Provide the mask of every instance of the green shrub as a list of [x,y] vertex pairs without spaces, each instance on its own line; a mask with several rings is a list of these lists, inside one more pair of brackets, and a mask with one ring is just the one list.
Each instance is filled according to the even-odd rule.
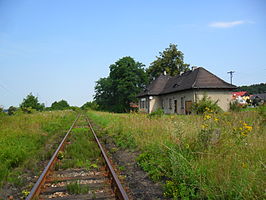
[[210,110],[215,113],[218,113],[222,111],[222,109],[217,105],[218,101],[218,100],[214,102],[209,96],[208,98],[206,94],[204,94],[203,98],[197,102],[193,103],[192,106],[192,111],[195,113],[199,114],[203,114],[206,110],[206,109]]
[[162,109],[157,109],[157,110],[153,112],[148,115],[149,118],[157,117],[161,117],[164,113],[164,110]]
[[12,115],[15,114],[15,113],[17,109],[16,107],[12,106],[11,105],[8,109],[8,115]]

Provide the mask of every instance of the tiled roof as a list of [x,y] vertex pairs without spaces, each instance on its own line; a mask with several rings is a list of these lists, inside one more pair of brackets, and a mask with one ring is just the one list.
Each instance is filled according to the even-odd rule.
[[247,94],[247,91],[240,91],[238,92],[232,92],[233,96],[237,96],[235,97],[239,96],[243,96]]
[[224,81],[215,75],[205,69],[201,67],[200,67],[193,70],[188,71],[180,75],[175,76],[173,77],[166,75],[161,75],[150,83],[144,91],[140,93],[137,97],[141,97],[151,95],[158,95],[172,93],[190,89],[196,89],[194,88],[205,89],[234,89],[237,87]]

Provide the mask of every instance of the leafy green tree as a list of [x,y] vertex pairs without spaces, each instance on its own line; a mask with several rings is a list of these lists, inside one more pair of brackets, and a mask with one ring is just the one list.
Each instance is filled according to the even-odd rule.
[[32,112],[29,110],[34,109],[40,111],[42,111],[44,108],[45,107],[44,104],[40,104],[38,100],[38,97],[33,96],[31,92],[27,97],[22,100],[24,101],[20,104],[20,108],[26,112]]
[[98,105],[95,101],[90,101],[92,102],[87,102],[81,106],[81,109],[84,110],[90,109],[95,110],[97,110],[99,106]]
[[100,109],[109,111],[114,112],[126,112],[130,110],[130,102],[136,102],[136,96],[144,87],[147,83],[147,75],[144,70],[144,66],[141,62],[136,62],[133,58],[129,57],[124,57],[120,59],[114,64],[110,65],[110,72],[108,77],[99,79],[96,83],[95,90],[95,98],[94,96],[95,101],[99,106]]
[[62,100],[58,102],[56,100],[53,104],[52,102],[51,109],[52,110],[61,110],[68,109],[70,107],[67,101],[63,100]]
[[108,77],[106,78],[101,78],[97,81],[96,82],[95,90],[95,94],[94,98],[96,103],[99,105],[99,109],[101,110],[105,110],[109,111],[112,110],[112,106],[114,103],[112,102],[114,98],[113,90],[113,81],[111,80],[112,79]]
[[165,71],[168,75],[174,76],[189,70],[189,64],[185,64],[184,61],[184,56],[182,52],[177,49],[177,45],[173,44],[170,44],[168,48],[166,48],[163,52],[159,52],[160,55],[158,56],[156,60],[152,62],[150,66],[147,70],[147,72],[151,80],[157,77]]

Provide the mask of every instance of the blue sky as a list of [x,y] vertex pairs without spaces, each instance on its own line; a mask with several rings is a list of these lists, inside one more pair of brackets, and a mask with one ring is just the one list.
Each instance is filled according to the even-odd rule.
[[234,70],[233,83],[239,86],[266,82],[266,0],[233,0],[227,1],[199,0],[166,0],[162,1],[154,0],[93,1],[71,0],[0,0],[0,104],[7,109],[10,105],[18,106],[30,91],[49,107],[54,101],[65,99],[72,105],[81,106],[84,102],[93,100],[95,82],[100,78],[108,76],[110,64],[125,56],[131,56],[137,61],[144,63],[146,67],[171,43],[177,44],[179,49],[184,53],[186,63],[203,67],[225,80],[229,82],[228,70]]

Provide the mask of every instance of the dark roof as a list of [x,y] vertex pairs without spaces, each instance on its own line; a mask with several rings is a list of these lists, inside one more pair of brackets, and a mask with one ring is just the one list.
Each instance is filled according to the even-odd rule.
[[257,97],[261,99],[266,100],[266,93],[262,93],[260,94],[253,94],[251,97],[252,100],[256,98]]
[[161,93],[169,79],[171,78],[171,76],[165,75],[161,75],[158,77],[149,84],[144,91],[141,92],[138,96],[155,95],[159,95]]
[[175,76],[173,77],[166,75],[161,75],[150,83],[144,91],[140,93],[137,97],[141,97],[149,95],[158,95],[172,93],[190,89],[194,89],[198,88],[203,89],[234,89],[237,87],[224,81],[215,75],[205,69],[201,67],[200,67],[193,70],[188,71],[180,75]]

